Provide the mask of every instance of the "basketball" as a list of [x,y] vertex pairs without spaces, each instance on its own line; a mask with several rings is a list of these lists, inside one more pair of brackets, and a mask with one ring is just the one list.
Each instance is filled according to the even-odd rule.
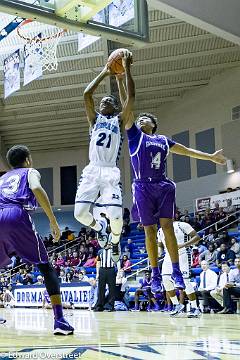
[[109,67],[113,74],[121,74],[125,72],[124,68],[122,64],[123,52],[128,49],[120,48],[112,52],[109,57],[107,63]]

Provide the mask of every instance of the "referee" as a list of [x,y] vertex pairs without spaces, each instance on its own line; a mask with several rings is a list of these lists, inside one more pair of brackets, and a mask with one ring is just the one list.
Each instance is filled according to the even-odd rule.
[[[98,299],[94,309],[94,311],[114,311],[115,292],[116,282],[116,272],[114,263],[112,259],[112,253],[111,244],[107,244],[104,248],[100,249],[97,256],[97,261],[96,268],[97,266],[98,289]],[[108,285],[109,293],[108,297],[108,301],[105,300],[106,284]]]

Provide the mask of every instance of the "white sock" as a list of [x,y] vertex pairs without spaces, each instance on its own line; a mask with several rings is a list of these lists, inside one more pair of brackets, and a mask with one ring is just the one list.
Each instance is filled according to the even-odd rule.
[[114,244],[118,244],[120,240],[120,234],[118,235],[114,235],[116,234],[111,233],[111,243]]
[[174,305],[178,305],[179,303],[177,296],[175,294],[175,296],[170,298],[173,304]]
[[196,307],[197,309],[197,304],[196,300],[192,300],[191,302],[190,300],[191,307],[195,309]]

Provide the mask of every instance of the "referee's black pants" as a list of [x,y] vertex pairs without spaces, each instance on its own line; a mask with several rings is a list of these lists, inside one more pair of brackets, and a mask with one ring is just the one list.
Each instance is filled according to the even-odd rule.
[[[115,293],[116,279],[116,275],[115,268],[113,267],[109,268],[105,268],[101,267],[99,269],[98,292],[98,298],[96,306],[96,308],[103,308],[109,310],[114,310]],[[106,285],[107,283],[109,290],[108,301],[105,305],[105,297]]]

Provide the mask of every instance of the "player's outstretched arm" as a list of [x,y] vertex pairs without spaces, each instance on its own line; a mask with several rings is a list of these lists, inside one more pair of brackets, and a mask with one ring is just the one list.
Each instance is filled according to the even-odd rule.
[[181,144],[177,143],[170,148],[170,152],[180,155],[183,155],[198,159],[204,160],[208,160],[220,165],[225,165],[227,160],[225,156],[223,155],[223,151],[222,149],[217,151],[212,154],[203,152],[201,151],[186,147]]
[[[122,105],[121,120],[122,118],[122,126],[126,129],[127,129],[131,128],[134,122],[134,118],[133,109],[135,101],[135,86],[131,73],[130,66],[131,68],[132,58],[132,53],[126,50],[124,53],[124,56],[122,60],[123,66],[125,70],[126,88],[126,95],[124,103]],[[121,98],[121,92],[120,94],[120,100]]]
[[57,241],[59,240],[61,235],[59,227],[53,212],[52,209],[48,196],[44,189],[42,187],[40,181],[40,174],[35,170],[29,174],[29,185],[37,200],[40,206],[41,206],[49,220],[52,233],[56,242]]
[[110,75],[110,71],[106,65],[99,75],[88,85],[84,92],[84,99],[85,107],[87,115],[88,123],[89,121],[90,126],[93,126],[95,122],[96,116],[95,106],[94,105],[93,94],[96,89],[101,82],[106,76]]

